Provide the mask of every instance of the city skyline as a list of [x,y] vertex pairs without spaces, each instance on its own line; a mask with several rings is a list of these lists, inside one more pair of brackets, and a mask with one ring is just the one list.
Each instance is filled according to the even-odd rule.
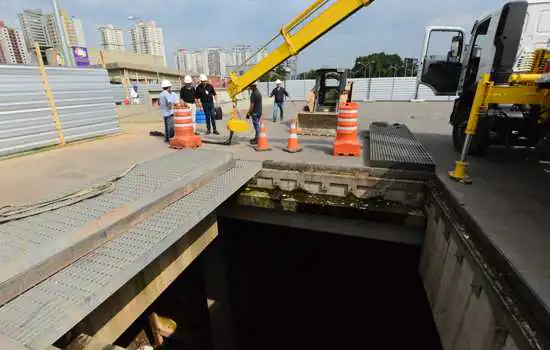
[[249,64],[254,64],[258,62],[268,54],[265,50],[253,49],[251,45],[242,45],[242,44],[227,48],[210,47],[206,48],[193,49],[179,48],[176,53],[176,68],[181,72],[185,74],[202,74],[221,76],[229,76],[229,71],[228,67],[237,67],[243,65],[251,57],[256,54]]
[[[96,29],[99,25],[110,23],[119,28],[128,28],[128,16],[155,19],[164,32],[168,66],[175,67],[175,53],[177,48],[226,47],[242,43],[248,43],[255,47],[262,45],[280,31],[281,26],[289,22],[311,4],[311,0],[283,0],[276,10],[272,1],[262,0],[251,2],[245,0],[205,2],[171,2],[169,6],[160,6],[151,2],[137,2],[131,7],[120,1],[91,0],[73,1],[59,0],[60,8],[66,8],[68,12],[82,19],[88,47],[100,48],[100,38]],[[300,54],[300,72],[327,66],[351,67],[356,57],[376,52],[396,53],[404,57],[414,57],[420,54],[425,25],[450,25],[463,27],[469,31],[476,18],[499,7],[503,1],[491,0],[484,1],[466,0],[460,3],[431,1],[427,6],[414,6],[401,0],[386,0],[382,2],[374,2],[372,6],[357,13]],[[20,29],[14,21],[20,9],[41,7],[51,13],[49,2],[36,0],[0,1],[0,13],[8,25]],[[207,30],[203,30],[205,13],[213,20],[209,21]],[[240,24],[235,24],[235,18],[244,19]]]

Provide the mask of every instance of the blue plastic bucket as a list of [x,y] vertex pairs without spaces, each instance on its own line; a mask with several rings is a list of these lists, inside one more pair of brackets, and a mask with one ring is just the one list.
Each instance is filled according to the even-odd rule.
[[204,124],[206,123],[206,119],[204,111],[200,109],[197,109],[196,114],[196,124]]

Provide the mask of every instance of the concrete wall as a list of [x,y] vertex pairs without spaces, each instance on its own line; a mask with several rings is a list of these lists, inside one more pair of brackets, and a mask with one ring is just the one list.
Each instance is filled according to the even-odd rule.
[[511,317],[495,300],[493,291],[469,251],[464,246],[443,212],[432,202],[427,205],[426,210],[428,219],[424,246],[420,266],[420,272],[444,350],[478,349],[511,350],[520,349],[519,344],[525,340],[517,336],[518,332],[510,318]]

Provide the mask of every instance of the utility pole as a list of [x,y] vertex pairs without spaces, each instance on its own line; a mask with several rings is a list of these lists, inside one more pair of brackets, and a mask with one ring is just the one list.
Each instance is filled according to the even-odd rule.
[[54,12],[54,16],[56,25],[61,41],[62,50],[65,57],[65,62],[67,66],[71,67],[75,66],[71,50],[68,43],[68,36],[66,31],[65,26],[61,17],[57,0],[52,0],[52,4]]

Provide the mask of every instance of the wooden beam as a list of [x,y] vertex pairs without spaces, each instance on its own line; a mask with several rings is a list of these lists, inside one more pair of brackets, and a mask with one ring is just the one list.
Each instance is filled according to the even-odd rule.
[[168,250],[96,310],[76,328],[79,333],[93,334],[93,339],[101,343],[114,343],[124,332],[166,289],[183,272],[188,268],[191,264],[209,245],[218,236],[218,228],[216,218],[213,214],[204,220],[192,230],[185,234],[182,239]]
[[56,107],[56,103],[50,86],[48,77],[42,57],[39,45],[36,42],[35,47],[35,52],[39,66],[40,76],[41,74],[42,84],[44,89],[51,109],[53,121],[60,140],[60,144],[63,145],[66,143],[59,115]]

